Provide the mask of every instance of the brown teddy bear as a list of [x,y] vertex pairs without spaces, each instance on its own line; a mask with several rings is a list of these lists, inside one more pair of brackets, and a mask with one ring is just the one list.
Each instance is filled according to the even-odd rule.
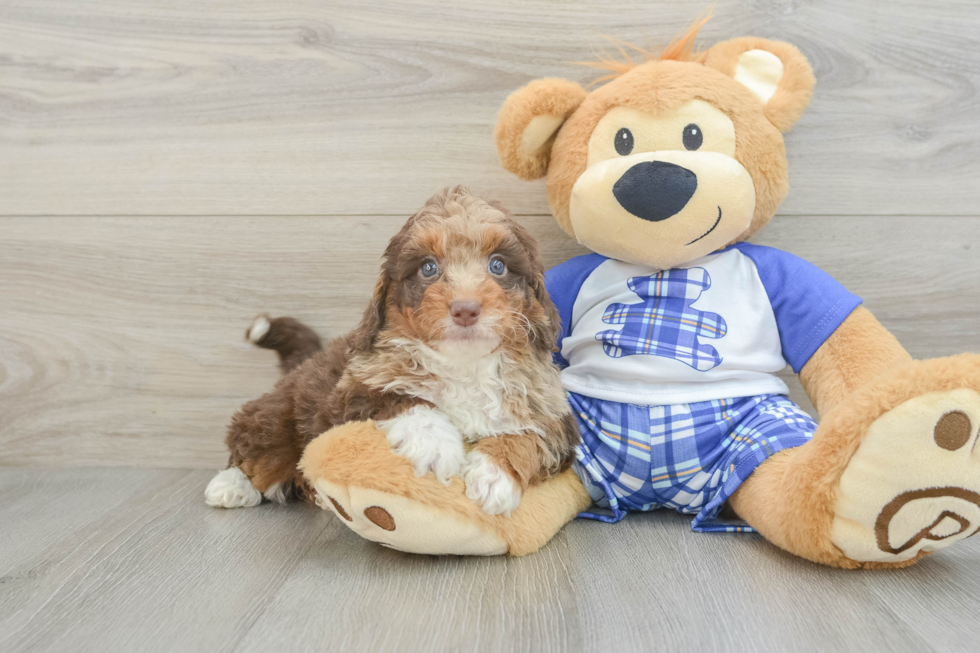
[[[789,44],[748,37],[721,42],[702,53],[692,52],[698,24],[659,55],[638,63],[605,61],[613,73],[592,93],[567,80],[538,79],[510,96],[501,110],[495,137],[503,166],[525,180],[547,175],[549,206],[563,230],[594,252],[550,270],[546,284],[563,320],[556,361],[583,436],[574,467],[529,490],[511,517],[489,516],[467,498],[459,478],[446,487],[429,475],[417,479],[408,461],[393,455],[372,422],[353,423],[331,430],[309,445],[300,466],[328,507],[365,538],[410,552],[521,555],[537,550],[573,517],[595,505],[585,516],[612,522],[633,511],[666,507],[695,515],[692,528],[702,531],[756,530],[780,548],[813,561],[844,568],[905,566],[980,530],[980,356],[971,354],[917,362],[853,295],[817,268],[789,254],[745,242],[772,218],[789,190],[783,136],[807,107],[815,78],[805,57]],[[787,398],[788,390],[775,373],[790,364],[822,418],[819,427]],[[726,506],[742,521],[735,523],[722,517]]]

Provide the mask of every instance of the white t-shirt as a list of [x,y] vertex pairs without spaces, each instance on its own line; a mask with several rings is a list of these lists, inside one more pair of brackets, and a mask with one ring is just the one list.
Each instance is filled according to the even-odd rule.
[[599,399],[642,405],[678,404],[768,394],[788,394],[788,387],[775,375],[790,363],[796,372],[861,301],[822,271],[799,258],[771,248],[741,243],[667,271],[609,259],[596,254],[575,258],[547,272],[547,288],[561,315],[563,330],[557,362],[563,367],[562,382],[567,391]]

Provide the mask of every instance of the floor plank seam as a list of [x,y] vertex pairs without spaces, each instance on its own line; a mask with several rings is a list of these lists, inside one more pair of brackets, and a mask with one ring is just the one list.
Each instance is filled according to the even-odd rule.
[[264,599],[261,604],[256,606],[251,610],[252,616],[247,622],[247,626],[236,632],[238,636],[224,649],[229,653],[239,650],[266,611],[278,595],[278,593],[287,582],[295,570],[314,547],[323,544],[321,538],[331,526],[337,526],[335,516],[330,514],[326,522],[317,532],[303,549],[297,553],[281,575],[281,581],[276,584],[274,591],[266,591]]

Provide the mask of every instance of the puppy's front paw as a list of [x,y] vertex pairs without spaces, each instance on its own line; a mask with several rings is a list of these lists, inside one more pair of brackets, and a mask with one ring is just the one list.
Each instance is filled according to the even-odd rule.
[[519,505],[521,498],[521,489],[513,480],[510,475],[479,451],[471,451],[467,456],[461,473],[466,487],[466,496],[481,506],[486,513],[493,515],[502,514],[509,517],[514,509]]
[[440,482],[448,484],[452,476],[458,473],[465,457],[462,435],[442,412],[425,406],[416,406],[395,418],[379,422],[376,425],[386,433],[386,437],[394,453],[407,458],[414,465],[416,476],[422,476],[431,470]]

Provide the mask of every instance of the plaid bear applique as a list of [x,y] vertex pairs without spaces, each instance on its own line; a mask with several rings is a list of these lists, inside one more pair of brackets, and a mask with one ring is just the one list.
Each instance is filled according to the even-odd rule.
[[606,330],[596,334],[596,339],[602,341],[604,353],[614,358],[638,354],[644,354],[672,358],[702,372],[716,368],[723,360],[714,347],[700,343],[698,337],[716,339],[727,335],[727,325],[723,317],[715,313],[701,311],[691,306],[712,283],[706,269],[696,268],[668,270],[649,276],[632,277],[627,282],[629,288],[644,301],[634,304],[615,303],[608,306],[602,319],[605,324],[623,324],[622,330]]

